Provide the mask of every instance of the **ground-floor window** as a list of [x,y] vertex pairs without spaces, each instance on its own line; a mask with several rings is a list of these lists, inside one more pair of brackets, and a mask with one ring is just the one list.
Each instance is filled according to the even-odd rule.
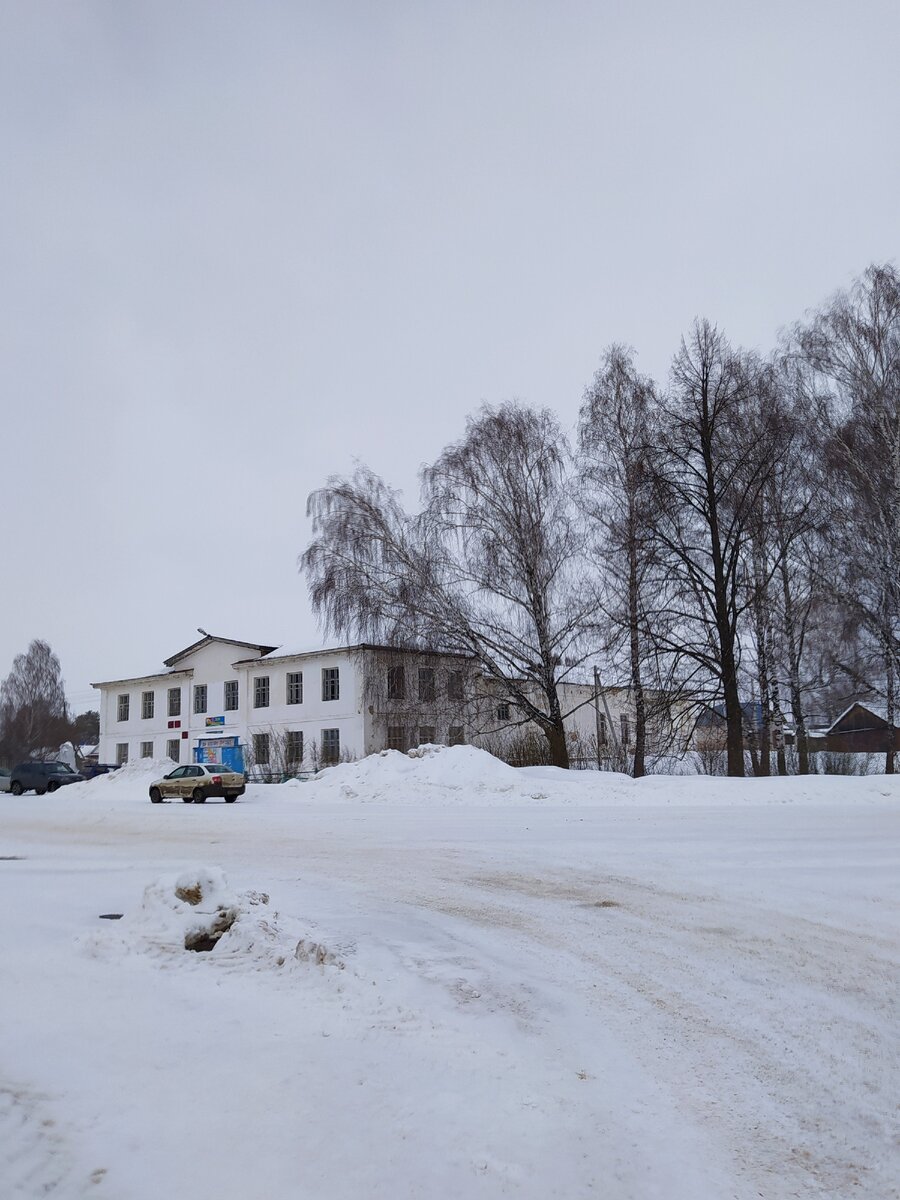
[[167,740],[167,754],[170,759],[177,763],[180,761],[180,740],[176,739]]
[[462,726],[450,726],[448,744],[451,746],[460,745],[464,744],[464,731]]
[[401,726],[389,726],[387,733],[387,748],[405,752],[408,748],[405,728]]
[[122,765],[128,762],[128,743],[123,743],[116,746],[116,759],[117,765]]
[[141,758],[153,758],[153,741],[146,741],[141,743]]
[[287,764],[292,767],[302,763],[304,755],[303,735],[302,731],[287,731],[285,735],[285,756]]
[[268,733],[253,734],[253,750],[254,760],[257,765],[267,765],[269,762],[269,737]]
[[339,729],[323,729],[321,735],[322,758],[323,762],[329,763],[338,762],[340,755],[340,736]]
[[434,726],[420,726],[418,733],[418,739],[420,745],[436,743],[436,732]]

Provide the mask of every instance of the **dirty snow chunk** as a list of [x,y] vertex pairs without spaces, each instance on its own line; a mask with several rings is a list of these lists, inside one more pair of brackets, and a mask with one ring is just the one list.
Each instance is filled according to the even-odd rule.
[[174,886],[175,897],[191,905],[198,905],[204,901],[204,908],[214,903],[227,892],[227,885],[224,873],[221,869],[199,866],[182,873],[176,880]]

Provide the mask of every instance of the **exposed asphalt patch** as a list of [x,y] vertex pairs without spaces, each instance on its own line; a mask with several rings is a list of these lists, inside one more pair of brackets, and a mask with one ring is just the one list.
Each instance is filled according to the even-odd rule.
[[22,861],[24,856],[10,855],[0,855],[0,861]]
[[123,917],[123,913],[106,913],[104,914],[99,914],[99,919],[112,920],[117,920]]

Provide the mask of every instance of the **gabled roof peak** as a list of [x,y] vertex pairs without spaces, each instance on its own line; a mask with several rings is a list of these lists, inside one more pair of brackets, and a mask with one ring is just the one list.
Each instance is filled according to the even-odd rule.
[[198,640],[164,661],[166,666],[170,667],[188,655],[214,642],[258,650],[262,656],[267,654],[278,647],[255,643],[209,634],[201,629],[197,629],[203,636]]

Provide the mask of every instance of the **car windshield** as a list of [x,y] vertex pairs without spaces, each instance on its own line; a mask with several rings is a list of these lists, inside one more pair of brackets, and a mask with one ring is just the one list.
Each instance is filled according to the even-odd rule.
[[50,764],[50,768],[53,773],[74,773],[71,767],[64,763],[59,762],[57,763]]
[[215,773],[227,772],[229,768],[223,764],[213,763],[204,764],[208,772]]

